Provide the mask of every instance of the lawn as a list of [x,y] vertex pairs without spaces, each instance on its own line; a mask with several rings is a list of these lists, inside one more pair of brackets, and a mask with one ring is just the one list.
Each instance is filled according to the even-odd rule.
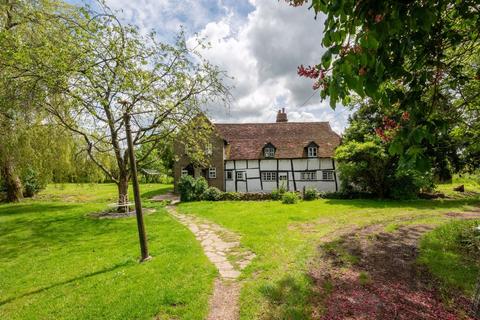
[[425,235],[421,241],[419,261],[427,266],[431,273],[441,280],[443,285],[443,289],[447,290],[450,288],[459,289],[471,295],[473,293],[477,278],[480,274],[480,233],[474,231],[476,227],[480,225],[480,221],[470,221],[454,221],[441,226],[433,231]]
[[[192,234],[168,215],[161,205],[146,201],[145,206],[155,208],[154,212],[145,217],[152,260],[142,264],[138,263],[139,252],[138,237],[135,218],[111,219],[96,219],[89,217],[90,213],[104,210],[107,204],[116,201],[116,187],[110,184],[88,185],[65,184],[61,185],[51,185],[34,200],[26,200],[20,204],[0,204],[0,319],[152,319],[155,315],[160,318],[203,319],[207,313],[208,301],[216,271],[207,259]],[[169,185],[150,184],[141,186],[144,199],[171,189]]]
[[452,219],[442,213],[468,210],[479,203],[478,195],[475,199],[440,200],[392,201],[357,200],[319,200],[308,202],[301,202],[295,205],[286,205],[279,202],[201,202],[180,204],[179,209],[182,213],[199,215],[241,235],[241,244],[255,253],[257,257],[243,272],[244,285],[241,294],[241,319],[309,319],[311,312],[310,307],[312,300],[318,298],[312,291],[313,287],[308,276],[309,263],[316,254],[316,248],[322,240],[337,238],[339,232],[372,224],[384,224],[386,231],[395,230],[399,225],[412,223],[433,224],[442,224]]
[[[90,217],[89,213],[100,212],[116,200],[116,187],[110,184],[66,184],[50,186],[33,200],[28,199],[20,204],[0,204],[0,319],[151,319],[156,316],[160,319],[204,319],[208,311],[208,302],[217,272],[204,255],[199,244],[187,229],[168,216],[161,204],[145,201],[153,195],[163,193],[171,189],[170,185],[148,184],[141,185],[145,206],[155,210],[145,217],[152,260],[143,264],[138,264],[139,250],[135,218],[111,219],[100,220]],[[243,246],[256,253],[257,257],[242,273],[243,287],[240,298],[242,319],[306,319],[310,317],[312,299],[316,299],[308,274],[310,260],[317,255],[316,249],[320,242],[335,239],[342,232],[371,224],[383,224],[386,231],[393,231],[403,224],[416,223],[440,225],[452,219],[442,213],[467,210],[480,203],[478,198],[471,198],[427,201],[319,200],[289,205],[271,201],[259,202],[200,202],[179,204],[179,210],[184,213],[194,214],[212,221],[239,234]]]

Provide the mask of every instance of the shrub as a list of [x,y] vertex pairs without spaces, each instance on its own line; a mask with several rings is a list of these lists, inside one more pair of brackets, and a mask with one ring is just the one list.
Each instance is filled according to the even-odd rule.
[[392,180],[390,184],[390,196],[395,199],[412,199],[417,198],[420,191],[429,191],[433,189],[433,178],[432,174],[426,173],[423,174],[415,170],[399,170],[395,175]]
[[285,192],[282,196],[282,203],[287,204],[294,204],[298,202],[299,198],[298,194],[295,192]]
[[215,187],[208,187],[202,195],[202,197],[201,195],[202,200],[213,201],[217,201],[222,200],[223,196],[223,192],[217,188]]
[[185,202],[194,201],[195,199],[195,182],[196,184],[195,178],[189,175],[184,175],[179,179],[178,186],[178,190],[180,194],[180,197],[181,201]]
[[283,193],[284,195],[287,191],[286,187],[282,183],[279,188],[272,191],[270,195],[272,200],[278,200],[282,199]]
[[208,188],[208,183],[205,178],[201,177],[200,177],[196,179],[195,183],[194,192],[196,196],[196,200],[200,200],[201,196]]
[[208,184],[206,180],[202,177],[195,179],[194,177],[187,175],[180,177],[178,185],[178,190],[180,194],[180,198],[182,202],[196,201],[201,200],[202,195],[208,189]]
[[224,192],[222,195],[222,199],[220,200],[237,201],[242,199],[242,194],[237,192]]
[[32,197],[45,187],[46,186],[40,182],[37,172],[32,169],[28,169],[24,176],[23,177],[24,194],[25,197]]
[[319,195],[318,191],[314,188],[313,187],[311,188],[307,188],[304,193],[303,199],[308,201],[317,199],[319,196]]

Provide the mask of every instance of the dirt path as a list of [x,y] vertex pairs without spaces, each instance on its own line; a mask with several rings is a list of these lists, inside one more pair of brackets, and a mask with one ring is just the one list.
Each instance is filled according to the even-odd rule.
[[215,282],[213,295],[210,301],[210,311],[208,317],[209,320],[234,320],[239,318],[239,311],[238,300],[241,287],[241,283],[236,279],[240,276],[241,270],[247,266],[255,256],[255,254],[241,247],[239,241],[238,235],[206,220],[190,215],[186,215],[179,213],[173,205],[166,206],[168,212],[180,222],[190,229],[200,243],[206,255],[209,259],[218,269],[220,276]]
[[[431,230],[432,226],[422,225],[404,226],[392,233],[384,232],[384,225],[372,225],[365,228],[353,231],[321,246],[319,258],[315,262],[311,271],[317,294],[313,317],[319,319],[404,319],[408,320],[425,319],[471,319],[465,314],[470,302],[468,298],[459,293],[450,301],[457,309],[445,307],[439,292],[435,288],[436,282],[424,268],[416,263],[418,242],[423,234]],[[466,219],[480,217],[480,212],[455,214],[451,213],[445,215],[452,217]]]

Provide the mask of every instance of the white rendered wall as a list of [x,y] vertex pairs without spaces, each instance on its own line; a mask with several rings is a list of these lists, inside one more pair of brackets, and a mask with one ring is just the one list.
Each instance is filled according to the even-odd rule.
[[[225,190],[228,192],[270,192],[278,188],[283,182],[290,191],[296,190],[301,192],[304,188],[315,188],[319,191],[328,192],[333,192],[337,190],[340,182],[337,174],[334,174],[337,183],[336,185],[335,180],[330,181],[322,180],[323,176],[321,171],[326,170],[332,171],[334,167],[333,162],[331,158],[316,158],[312,159],[280,159],[244,160],[227,160],[225,164],[225,170],[232,170],[233,180],[225,180]],[[277,172],[277,179],[280,174],[287,174],[288,180],[284,181],[261,181],[261,171],[273,171]],[[308,180],[302,180],[302,171],[316,171],[316,180],[312,181]],[[246,180],[236,180],[236,172],[243,171]]]

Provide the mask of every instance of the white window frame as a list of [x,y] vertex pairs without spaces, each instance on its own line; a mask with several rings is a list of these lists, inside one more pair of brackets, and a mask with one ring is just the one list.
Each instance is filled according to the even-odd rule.
[[273,171],[262,171],[261,174],[261,180],[264,182],[276,182],[277,180],[277,172]]
[[213,148],[211,144],[207,144],[205,148],[205,153],[207,156],[211,156],[213,153]]
[[268,147],[264,148],[264,156],[267,158],[273,158],[275,155],[275,149],[272,147]]
[[236,180],[245,180],[245,171],[237,171],[236,174]]
[[216,174],[216,167],[210,167],[208,170],[208,175],[209,179],[216,179],[217,175]]
[[308,147],[308,157],[317,157],[318,152],[318,148],[316,147]]
[[331,170],[324,170],[326,171],[322,171],[322,180],[329,181],[334,181],[334,172]]
[[183,169],[181,171],[181,176],[185,176],[189,174],[188,171],[189,170]]
[[281,181],[288,181],[288,172],[280,172],[278,175],[278,180]]
[[[225,179],[229,181],[232,180],[233,180],[233,171],[231,170],[226,170],[225,173]],[[230,174],[230,178],[229,176]]]
[[306,172],[301,172],[301,180],[312,181],[317,179],[317,176],[316,171],[304,171]]

